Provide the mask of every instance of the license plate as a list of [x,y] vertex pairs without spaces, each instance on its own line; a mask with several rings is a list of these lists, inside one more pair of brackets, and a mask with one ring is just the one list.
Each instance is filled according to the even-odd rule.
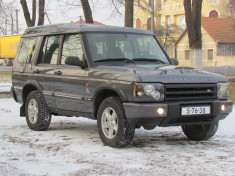
[[211,107],[209,106],[199,106],[195,107],[182,107],[181,114],[182,116],[197,115],[203,115],[210,114],[211,112]]

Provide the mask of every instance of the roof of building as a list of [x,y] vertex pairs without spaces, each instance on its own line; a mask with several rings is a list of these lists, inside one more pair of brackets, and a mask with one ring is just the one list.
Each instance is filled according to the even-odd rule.
[[104,25],[89,24],[85,23],[86,24],[78,23],[69,23],[67,24],[59,24],[49,25],[39,26],[35,27],[27,28],[24,33],[23,36],[30,36],[47,35],[56,34],[71,33],[75,33],[94,32],[107,32],[126,33],[131,33],[144,34],[153,35],[153,33],[149,31],[140,29],[125,27],[119,27]]
[[[235,21],[231,18],[216,18],[202,17],[201,20],[202,28],[206,29],[205,30],[211,37],[215,42],[222,43],[235,43]],[[187,31],[187,29],[184,31],[176,42],[176,44],[179,42],[186,33]]]
[[202,25],[202,26],[213,39],[215,42],[224,43],[234,43],[235,41],[235,23],[233,19],[231,18],[214,18],[202,17],[201,21]]

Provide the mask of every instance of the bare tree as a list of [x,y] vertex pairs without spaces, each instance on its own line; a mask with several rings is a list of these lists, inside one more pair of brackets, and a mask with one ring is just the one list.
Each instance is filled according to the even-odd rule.
[[6,1],[0,0],[0,34],[5,35],[7,35],[9,30],[10,32],[11,30],[11,34],[14,34],[15,32],[15,12],[14,1]]
[[[32,0],[32,17],[31,17],[28,6],[26,0],[20,0],[21,5],[23,10],[25,19],[26,21],[27,26],[30,27],[35,26],[36,20],[36,0]],[[37,25],[43,25],[44,23],[44,16],[45,4],[45,0],[39,0],[38,18],[38,22]]]
[[178,30],[178,26],[173,24],[165,26],[161,26],[155,30],[155,33],[157,37],[161,43],[164,48],[166,48],[167,44],[168,39],[169,40],[173,41],[174,40],[174,36],[177,34]]
[[45,24],[44,23],[44,19],[45,5],[45,0],[39,0],[39,11],[38,15],[39,13],[38,22],[38,26],[41,25]]
[[32,17],[31,19],[28,7],[26,0],[20,0],[21,5],[24,13],[24,15],[26,22],[27,26],[30,27],[35,26],[36,16],[36,0],[32,0]]
[[86,22],[87,23],[93,23],[93,18],[92,13],[89,2],[88,0],[80,0],[81,2],[81,3],[83,10]]
[[188,33],[189,45],[191,52],[191,66],[194,67],[198,68],[202,68],[202,43],[201,24],[201,16],[202,4],[203,0],[184,0],[184,4],[186,20],[186,24]]
[[125,3],[125,27],[133,27],[133,21],[134,15],[133,17],[134,4],[134,0],[126,0]]

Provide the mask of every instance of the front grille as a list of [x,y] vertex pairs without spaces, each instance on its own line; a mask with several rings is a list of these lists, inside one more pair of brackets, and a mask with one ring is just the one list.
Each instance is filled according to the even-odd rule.
[[165,100],[168,101],[172,101],[191,100],[203,100],[216,99],[217,97],[217,85],[215,84],[165,84]]

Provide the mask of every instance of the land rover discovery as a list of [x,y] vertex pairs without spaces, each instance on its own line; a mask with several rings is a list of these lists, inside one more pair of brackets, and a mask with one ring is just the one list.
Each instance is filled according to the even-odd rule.
[[205,140],[210,138],[216,133],[220,120],[224,119],[232,110],[233,102],[228,99],[228,80],[223,76],[190,68],[177,67],[178,61],[174,59],[170,59],[152,32],[138,29],[88,24],[57,24],[30,28],[26,29],[23,35],[14,61],[11,92],[16,102],[21,103],[20,116],[26,116],[27,125],[33,130],[47,130],[50,124],[52,115],[86,117],[97,120],[98,131],[102,142],[106,145],[114,147],[124,147],[130,144],[134,136],[135,128],[143,127],[150,130],[156,127],[180,126],[187,137],[192,140]]

